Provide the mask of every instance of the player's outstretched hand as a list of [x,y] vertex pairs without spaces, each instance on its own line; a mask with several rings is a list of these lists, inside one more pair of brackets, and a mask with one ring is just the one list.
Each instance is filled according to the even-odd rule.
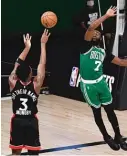
[[112,17],[116,16],[117,8],[118,7],[112,6],[107,10],[106,14],[108,17]]
[[41,39],[41,43],[45,43],[46,44],[51,33],[49,33],[48,29],[45,29],[42,35]]
[[28,34],[24,35],[23,36],[24,43],[27,48],[31,48],[31,38],[33,37]]

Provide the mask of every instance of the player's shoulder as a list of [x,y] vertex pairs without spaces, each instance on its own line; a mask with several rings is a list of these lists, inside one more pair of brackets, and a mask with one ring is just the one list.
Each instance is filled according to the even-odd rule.
[[106,52],[104,48],[100,47],[99,48],[101,51],[102,52],[105,54]]
[[106,51],[106,56],[105,60],[108,62],[111,62],[115,57],[114,53],[113,55],[112,52],[110,52]]

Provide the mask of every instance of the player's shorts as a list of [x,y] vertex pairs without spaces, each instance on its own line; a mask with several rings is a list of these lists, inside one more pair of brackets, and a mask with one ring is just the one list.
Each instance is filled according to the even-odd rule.
[[18,117],[14,115],[13,116],[11,120],[10,137],[10,143],[9,147],[12,149],[19,149],[26,148],[28,150],[39,150],[41,149],[40,145],[39,136],[39,131],[38,120],[36,116],[36,115],[31,118],[24,118]]
[[86,81],[84,79],[84,82],[82,78],[81,80],[80,85],[81,90],[86,101],[89,105],[94,107],[97,108],[101,107],[101,105],[107,105],[112,103],[112,96],[108,86],[104,78],[99,79],[101,80],[95,81],[97,80],[89,81],[90,80]]

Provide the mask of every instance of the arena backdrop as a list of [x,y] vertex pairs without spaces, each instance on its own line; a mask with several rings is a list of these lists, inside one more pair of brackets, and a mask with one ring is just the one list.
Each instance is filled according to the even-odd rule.
[[[52,11],[56,13],[58,17],[58,23],[54,30],[68,29],[72,29],[73,25],[72,21],[72,17],[85,6],[86,0],[75,1],[71,0],[61,0],[63,1],[55,0],[46,0],[44,1],[40,0],[36,1],[32,0],[18,0],[20,1],[13,0],[9,1],[5,0],[2,0],[2,31],[7,32],[15,32],[19,33],[30,32],[40,32],[42,31],[42,27],[40,22],[40,18],[43,12],[51,10]],[[116,4],[115,0],[105,0],[107,1],[100,0],[102,15],[107,10],[109,6]],[[98,6],[98,0],[95,0],[96,5]]]
[[[47,61],[46,70],[51,73],[48,77],[48,81],[46,85],[49,87],[51,93],[54,94],[78,100],[84,101],[81,93],[79,87],[80,77],[78,69],[79,67],[79,54],[78,49],[83,43],[83,38],[78,34],[78,30],[73,22],[73,17],[82,9],[85,4],[84,0],[79,1],[69,0],[65,0],[61,1],[57,0],[52,1],[52,0],[41,1],[41,0],[36,1],[32,0],[18,0],[20,1],[13,0],[9,1],[5,0],[2,0],[2,57],[2,96],[6,96],[9,92],[7,78],[13,68],[14,62],[20,53],[23,48],[22,35],[27,32],[32,35],[32,47],[27,60],[34,70],[33,71],[35,76],[38,62],[39,62],[40,50],[40,40],[41,34],[44,29],[40,22],[40,18],[42,13],[46,11],[50,10],[56,13],[58,17],[58,22],[56,26],[50,30],[52,34],[49,41],[47,45]],[[114,96],[116,87],[119,68],[116,66],[105,62],[104,71],[105,77],[111,91]],[[109,34],[112,34],[112,43],[109,48],[110,53],[113,45],[116,28],[115,27],[115,20],[110,20],[104,23],[104,27],[105,31],[110,30]],[[103,15],[108,8],[112,5],[116,5],[117,4],[116,0],[100,0],[101,14]],[[98,2],[99,1],[95,0],[96,6],[98,9]]]

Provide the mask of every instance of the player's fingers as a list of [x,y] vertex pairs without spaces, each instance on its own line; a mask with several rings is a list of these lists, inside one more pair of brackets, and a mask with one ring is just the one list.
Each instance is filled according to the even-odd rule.
[[48,35],[48,38],[51,34],[50,32]]
[[115,7],[114,9],[115,13],[117,11],[117,7]]
[[117,10],[112,10],[114,11],[114,15],[117,11]]
[[46,35],[48,35],[48,28],[46,31]]
[[31,41],[32,36],[30,36],[29,40]]
[[25,39],[25,35],[23,33],[23,39]]
[[118,12],[116,11],[118,10],[114,10],[114,13]]
[[29,34],[28,36],[28,40],[31,40],[31,36]]
[[46,29],[44,29],[44,34],[46,34]]
[[23,37],[24,43],[26,40],[26,38],[24,34]]
[[29,34],[27,33],[26,38],[28,41],[29,37]]
[[27,33],[25,39],[26,37],[26,41],[28,37]]
[[112,9],[115,10],[118,8],[114,6]]
[[112,5],[111,5],[109,9],[113,8],[112,7]]

